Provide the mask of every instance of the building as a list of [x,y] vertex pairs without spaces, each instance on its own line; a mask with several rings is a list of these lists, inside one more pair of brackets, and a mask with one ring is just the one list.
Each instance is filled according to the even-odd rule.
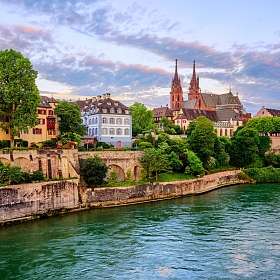
[[184,100],[181,80],[178,74],[178,64],[176,59],[175,66],[175,71],[171,86],[170,97],[170,105],[164,107],[154,108],[153,112],[154,114],[155,122],[160,122],[160,119],[164,117],[172,120],[175,124],[180,126],[184,132],[187,128],[189,123],[199,116],[205,116],[214,122],[214,126],[218,136],[231,136],[235,130],[251,117],[251,115],[245,112],[238,95],[233,95],[231,90],[227,93],[221,94],[203,93],[200,88],[198,75],[196,73],[196,66],[194,60],[192,75],[188,90],[188,99]]
[[280,111],[279,109],[275,109],[267,108],[263,106],[256,114],[256,116],[275,116],[280,117]]
[[128,108],[120,102],[112,99],[109,93],[107,93],[102,96],[93,97],[93,98],[82,101],[77,101],[77,102],[81,109],[83,122],[87,130],[87,138],[90,137],[98,141],[103,142],[114,145],[116,147],[120,147],[131,146],[132,140],[132,122],[131,115]]
[[[38,119],[38,124],[34,127],[20,133],[19,137],[15,137],[15,139],[21,139],[28,142],[29,146],[34,143],[34,144],[55,138],[59,135],[59,129],[57,117],[54,112],[57,102],[54,98],[50,98],[46,96],[41,96],[40,104],[37,109]],[[11,138],[9,131],[4,131],[0,129],[0,140],[10,140]]]
[[[263,107],[256,113],[256,117],[280,117],[280,111],[279,109],[275,109]],[[275,131],[275,132],[269,134],[269,136],[271,140],[271,151],[276,153],[280,154],[280,133],[279,131]]]

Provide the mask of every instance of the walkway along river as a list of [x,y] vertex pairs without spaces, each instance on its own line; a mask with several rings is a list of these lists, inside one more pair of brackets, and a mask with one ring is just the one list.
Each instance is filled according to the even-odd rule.
[[220,189],[198,196],[192,196],[171,200],[106,209],[98,209],[33,222],[0,229],[0,279],[57,279],[110,279],[114,280],[141,279],[280,279],[280,185],[239,185]]

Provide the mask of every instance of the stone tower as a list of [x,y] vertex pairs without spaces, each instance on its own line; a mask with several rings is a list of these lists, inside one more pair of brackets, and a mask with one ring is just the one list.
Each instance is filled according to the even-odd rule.
[[173,110],[180,110],[183,106],[183,92],[179,75],[178,76],[177,64],[177,60],[176,58],[175,65],[175,73],[173,78],[172,81],[170,96],[170,108]]
[[195,61],[193,63],[193,72],[189,88],[188,100],[195,100],[199,99],[201,90],[200,91],[199,82],[199,78],[200,77],[196,76]]

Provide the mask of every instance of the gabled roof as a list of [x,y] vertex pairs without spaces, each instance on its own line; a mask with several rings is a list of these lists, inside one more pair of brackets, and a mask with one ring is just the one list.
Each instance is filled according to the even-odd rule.
[[241,103],[238,96],[234,96],[231,91],[230,93],[221,94],[203,93],[201,93],[204,103],[209,107],[215,107],[218,105],[223,105],[232,104],[241,105]]
[[162,107],[154,108],[153,111],[154,117],[172,117],[173,115],[173,111],[166,106]]
[[280,110],[278,109],[264,108],[273,116],[280,116]]

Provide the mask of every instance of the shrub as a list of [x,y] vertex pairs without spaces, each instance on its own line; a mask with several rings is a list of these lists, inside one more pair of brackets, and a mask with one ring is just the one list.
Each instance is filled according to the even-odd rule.
[[8,140],[1,140],[0,143],[0,149],[6,148],[10,148],[10,141]]
[[105,181],[106,176],[107,174],[108,168],[106,165],[99,157],[95,156],[96,157],[85,159],[87,160],[81,160],[81,166],[80,171],[81,175],[86,183],[90,186],[97,186],[102,185]]
[[270,154],[265,155],[265,165],[270,166],[277,167],[275,168],[280,168],[280,154],[268,153]]
[[14,144],[16,147],[27,148],[28,146],[28,141],[27,141],[20,139],[16,139],[14,140]]
[[5,165],[0,162],[0,185],[5,185],[9,183],[10,177],[10,171],[9,167]]
[[280,168],[269,167],[266,167],[262,168],[249,168],[244,170],[244,171],[247,175],[253,179],[258,183],[280,183]]
[[97,142],[96,147],[96,148],[101,147],[104,149],[108,149],[113,148],[115,147],[111,144],[104,142]]
[[41,142],[43,148],[56,148],[57,144],[57,139],[50,139],[52,140],[48,140]]
[[187,157],[188,165],[186,168],[185,173],[189,175],[202,175],[204,174],[204,170],[202,162],[194,152],[190,150],[188,150],[187,153]]
[[34,181],[44,181],[45,179],[45,177],[42,171],[41,170],[38,170],[34,171],[31,175],[31,180]]
[[140,142],[138,146],[139,146],[139,149],[143,150],[148,148],[152,148],[153,147],[152,143],[144,141],[143,141],[141,142]]
[[21,169],[20,167],[14,166],[12,167],[10,167],[9,170],[10,184],[18,184],[25,183],[26,174],[25,176],[24,173]]

